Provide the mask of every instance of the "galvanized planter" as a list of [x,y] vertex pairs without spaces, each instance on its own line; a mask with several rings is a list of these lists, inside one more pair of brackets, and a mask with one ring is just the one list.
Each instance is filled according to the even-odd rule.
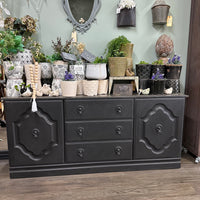
[[167,23],[167,19],[169,12],[170,6],[166,4],[164,0],[157,0],[152,7],[152,14],[153,24],[161,25],[165,25]]
[[117,26],[120,27],[136,27],[136,7],[135,7],[131,9],[126,8],[122,9],[120,13],[117,14]]

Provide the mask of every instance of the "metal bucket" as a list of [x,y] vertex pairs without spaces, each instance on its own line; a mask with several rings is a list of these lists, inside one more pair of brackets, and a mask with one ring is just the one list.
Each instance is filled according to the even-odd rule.
[[167,19],[169,12],[170,6],[168,5],[159,5],[152,8],[152,14],[153,24],[163,25],[167,23]]

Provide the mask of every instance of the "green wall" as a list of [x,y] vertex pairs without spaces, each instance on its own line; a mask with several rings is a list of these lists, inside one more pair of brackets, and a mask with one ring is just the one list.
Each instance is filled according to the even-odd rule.
[[[78,39],[86,44],[87,49],[97,56],[102,55],[107,43],[112,39],[120,35],[124,35],[135,44],[133,58],[135,64],[142,60],[150,62],[156,60],[155,48],[155,44],[160,35],[164,33],[168,34],[173,39],[176,53],[182,56],[183,69],[181,79],[182,88],[184,89],[186,68],[189,30],[190,16],[190,10],[191,0],[165,0],[170,6],[171,4],[170,12],[173,17],[173,27],[159,26],[152,26],[152,20],[151,7],[155,0],[135,0],[136,4],[136,13],[137,23],[135,28],[117,28],[116,23],[116,7],[119,0],[101,0],[102,4],[100,11],[96,16],[97,21],[91,25],[91,29],[84,34],[78,34]],[[45,53],[49,54],[52,53],[51,40],[56,40],[56,36],[60,36],[63,40],[69,39],[72,31],[72,25],[66,20],[67,16],[63,9],[62,0],[44,0],[45,2],[41,11],[40,27],[39,31],[35,36],[43,45]],[[30,4],[29,8],[26,0],[7,0],[9,9],[11,10],[12,16],[21,17],[28,14],[35,18],[38,16]]]

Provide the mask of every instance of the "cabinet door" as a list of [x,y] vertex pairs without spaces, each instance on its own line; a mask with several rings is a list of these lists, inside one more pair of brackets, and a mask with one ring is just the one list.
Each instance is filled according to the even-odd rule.
[[6,116],[8,137],[9,155],[10,165],[13,166],[36,165],[43,164],[64,163],[64,147],[63,140],[64,142],[63,131],[63,102],[59,100],[37,100],[38,112],[31,112],[31,101],[19,100],[21,101],[5,101],[5,110]]
[[136,106],[135,121],[136,119],[135,128],[134,153],[134,159],[141,159],[164,158],[180,158],[181,154],[182,136],[182,132],[184,109],[184,105],[185,101],[184,98],[156,98],[152,99],[136,99]]

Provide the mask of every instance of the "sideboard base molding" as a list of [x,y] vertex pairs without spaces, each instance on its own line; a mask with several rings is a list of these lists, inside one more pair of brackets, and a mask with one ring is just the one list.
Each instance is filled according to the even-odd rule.
[[67,175],[84,174],[95,173],[116,172],[131,171],[150,170],[173,169],[177,169],[181,167],[181,159],[176,159],[172,160],[163,160],[165,161],[160,160],[155,162],[148,161],[140,162],[128,162],[124,164],[120,163],[107,164],[80,166],[58,165],[39,167],[32,167],[30,166],[26,168],[26,167],[21,168],[19,167],[10,167],[10,178],[22,178],[39,177],[50,176]]

